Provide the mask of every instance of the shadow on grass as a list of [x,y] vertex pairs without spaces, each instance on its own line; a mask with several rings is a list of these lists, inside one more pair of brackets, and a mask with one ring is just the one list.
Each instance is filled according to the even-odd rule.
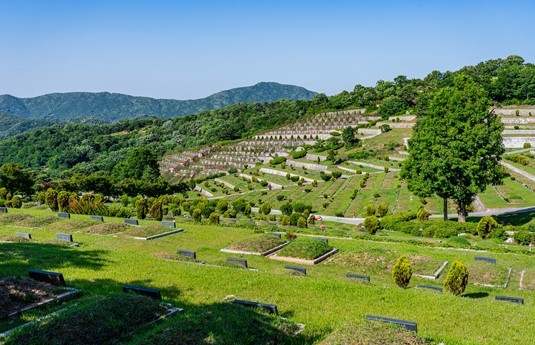
[[489,296],[489,293],[485,292],[477,292],[473,293],[468,293],[463,295],[463,297],[474,299],[476,299],[485,298]]
[[108,253],[103,250],[79,250],[78,248],[65,245],[36,243],[22,243],[0,243],[0,272],[4,275],[27,275],[27,270],[32,269],[50,270],[59,267],[74,266],[92,270],[96,270],[102,267],[108,260],[103,257]]
[[535,217],[535,210],[531,209],[527,209],[529,210],[524,210],[520,211],[503,213],[497,217],[498,222],[508,225],[518,226],[526,224],[533,220]]

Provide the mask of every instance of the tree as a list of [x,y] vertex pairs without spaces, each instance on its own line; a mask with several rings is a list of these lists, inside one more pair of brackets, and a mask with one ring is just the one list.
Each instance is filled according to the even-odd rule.
[[49,206],[52,211],[58,211],[58,202],[57,198],[58,192],[55,190],[51,188],[49,188],[45,194],[45,201],[47,205],[48,206]]
[[444,283],[445,289],[455,295],[459,295],[464,292],[466,287],[468,283],[468,278],[469,274],[468,269],[464,263],[459,260],[454,260],[445,280]]
[[30,195],[32,191],[32,187],[34,183],[32,175],[30,171],[26,169],[20,164],[8,163],[4,163],[0,169],[0,187],[6,188],[9,193],[13,195],[17,192],[20,192],[26,195]]
[[400,256],[396,261],[393,267],[392,271],[392,275],[393,279],[398,286],[405,289],[408,285],[412,276],[412,267],[410,261],[404,256]]
[[358,140],[355,136],[355,131],[352,127],[348,126],[342,130],[342,135],[341,135],[344,142],[344,144],[346,148],[350,148],[355,146],[358,144]]
[[163,217],[163,206],[160,200],[156,201],[151,205],[149,212],[152,218],[157,221],[162,221]]
[[145,219],[146,217],[148,207],[147,202],[147,200],[143,198],[141,198],[136,201],[136,218],[139,219]]
[[126,159],[119,163],[113,170],[113,176],[115,176],[117,180],[121,180],[127,178],[138,180],[147,180],[151,181],[160,176],[159,167],[156,157],[149,149],[143,147],[139,147],[132,150]]
[[467,212],[467,207],[478,192],[484,191],[486,186],[500,183],[504,175],[499,163],[504,152],[501,134],[503,126],[497,115],[488,109],[491,104],[486,92],[466,75],[462,74],[455,78],[453,86],[448,86],[438,90],[429,105],[425,114],[418,118],[408,149],[410,155],[403,165],[401,174],[407,181],[408,189],[418,196],[425,197],[435,194],[444,199],[444,219],[447,219],[447,198],[453,198],[459,207],[459,221],[464,223]]

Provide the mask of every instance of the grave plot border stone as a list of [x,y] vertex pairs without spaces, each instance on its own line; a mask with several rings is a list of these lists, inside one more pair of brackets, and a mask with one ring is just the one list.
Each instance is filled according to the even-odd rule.
[[505,296],[495,296],[495,300],[502,301],[506,301],[521,304],[523,305],[524,303],[524,298],[515,297]]
[[485,284],[474,282],[473,284],[475,285],[487,287],[500,288],[507,288],[508,283],[509,283],[512,271],[512,268],[508,268],[508,271],[505,283],[500,285],[489,284]]
[[66,219],[70,219],[70,213],[64,212],[58,212],[57,214],[58,218]]
[[482,261],[487,262],[492,264],[496,264],[496,259],[494,258],[478,256],[474,257],[475,261]]
[[281,249],[285,246],[289,244],[289,242],[285,242],[285,243],[270,249],[264,252],[251,252],[236,250],[229,249],[225,248],[219,250],[222,252],[233,254],[255,255],[266,256],[272,254]]
[[43,282],[52,284],[57,286],[66,287],[66,284],[63,276],[62,273],[56,272],[46,271],[34,269],[29,269],[28,272],[29,277],[32,279]]
[[137,226],[139,225],[139,221],[136,219],[125,218],[124,221],[124,223],[128,225]]
[[155,299],[160,300],[162,299],[160,290],[156,289],[148,288],[140,286],[130,285],[124,285],[122,288],[123,292],[126,293],[131,292],[150,297]]
[[416,322],[398,319],[384,317],[371,315],[365,315],[366,319],[374,321],[378,321],[395,324],[408,330],[411,331],[417,332],[417,324]]
[[432,274],[434,275],[429,275],[413,274],[413,276],[416,276],[422,278],[436,280],[438,279],[445,268],[449,262],[448,261],[444,261],[440,267]]
[[177,229],[159,234],[154,235],[146,237],[136,237],[138,236],[131,237],[138,240],[151,240],[156,239],[174,234],[184,232],[184,229],[180,228],[178,229]]
[[243,300],[233,300],[232,303],[241,305],[246,307],[259,308],[260,308],[267,311],[271,314],[278,315],[277,305],[273,304],[269,304],[260,302],[256,302]]
[[247,260],[239,258],[227,258],[227,263],[231,263],[236,264],[245,268],[248,268]]
[[351,278],[361,280],[369,284],[370,282],[370,276],[369,276],[358,274],[347,273],[346,276],[346,278]]
[[310,265],[314,265],[319,263],[325,260],[338,252],[338,248],[333,248],[332,250],[322,255],[317,258],[310,260],[288,257],[277,256],[276,252],[275,252],[267,257],[273,260],[274,260],[290,262],[300,264]]
[[97,221],[99,221],[104,222],[104,218],[103,216],[95,215],[90,215],[90,219]]
[[443,292],[443,288],[440,286],[431,285],[423,284],[417,284],[417,286],[415,287],[429,289],[441,292]]
[[8,208],[6,207],[0,207],[0,213],[8,213]]
[[30,233],[22,232],[16,232],[16,236],[19,237],[24,238],[29,240],[33,239],[32,238]]
[[27,311],[43,307],[49,304],[54,303],[63,302],[69,300],[78,296],[81,292],[80,290],[70,287],[65,288],[67,291],[60,294],[51,298],[47,299],[33,305],[28,306],[16,311],[9,314],[9,317],[15,317]]

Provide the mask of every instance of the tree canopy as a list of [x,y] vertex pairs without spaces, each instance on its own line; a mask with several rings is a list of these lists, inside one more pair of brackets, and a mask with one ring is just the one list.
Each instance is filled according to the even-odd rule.
[[403,165],[402,176],[407,179],[409,189],[417,195],[423,197],[435,194],[445,199],[453,198],[458,205],[459,221],[464,221],[467,207],[478,192],[484,191],[487,185],[500,183],[504,173],[500,167],[499,162],[504,151],[501,134],[504,126],[493,111],[489,111],[490,102],[487,92],[466,74],[462,74],[454,78],[454,84],[438,90],[430,102],[425,115],[418,118],[408,149],[410,155]]

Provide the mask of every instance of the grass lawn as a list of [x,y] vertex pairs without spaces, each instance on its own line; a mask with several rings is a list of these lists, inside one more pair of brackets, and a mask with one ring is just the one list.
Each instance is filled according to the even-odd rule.
[[[133,284],[160,289],[164,300],[185,309],[185,315],[161,323],[127,341],[132,344],[149,343],[148,336],[157,345],[167,333],[171,338],[190,326],[189,332],[201,331],[203,339],[220,339],[224,325],[207,315],[219,315],[214,310],[226,296],[233,295],[237,298],[276,304],[282,316],[306,325],[300,339],[281,339],[280,343],[295,343],[306,344],[319,343],[334,331],[341,330],[349,323],[361,324],[365,314],[378,315],[416,321],[420,336],[438,343],[453,344],[528,344],[535,336],[535,330],[530,323],[535,310],[535,292],[520,289],[518,276],[513,277],[507,289],[485,287],[469,284],[463,298],[446,294],[433,294],[414,288],[419,283],[430,283],[422,278],[413,277],[407,289],[399,289],[391,279],[390,270],[393,261],[402,254],[411,258],[416,271],[431,272],[438,263],[459,259],[472,265],[477,252],[449,248],[438,249],[419,243],[381,241],[381,236],[374,240],[329,238],[329,245],[338,248],[339,252],[323,263],[307,268],[307,277],[296,277],[289,274],[282,263],[258,256],[247,256],[248,264],[259,271],[233,268],[221,264],[229,255],[219,250],[254,235],[254,229],[179,222],[186,232],[150,241],[138,241],[127,237],[91,235],[82,229],[70,231],[81,247],[73,247],[44,243],[54,238],[56,231],[47,224],[30,228],[5,222],[0,227],[0,234],[11,235],[18,231],[29,231],[34,239],[29,242],[0,242],[0,271],[2,276],[26,276],[28,269],[41,269],[62,272],[68,285],[82,290],[86,296],[106,295],[120,291],[123,284]],[[511,267],[515,273],[535,265],[535,256],[521,252],[507,253],[497,251],[484,255],[498,258],[499,267]],[[204,264],[162,259],[162,253],[176,253],[177,249],[193,250]],[[522,306],[494,302],[494,296],[505,294],[524,297],[526,304]],[[361,273],[371,275],[371,284],[357,284],[345,277],[345,273]],[[10,210],[10,215],[28,213],[35,217],[55,214],[39,210]],[[89,216],[72,215],[72,219],[54,222],[63,226],[67,223],[85,221]],[[122,219],[105,218],[106,222],[122,223]],[[329,228],[335,231],[338,225],[329,223]],[[142,227],[155,223],[143,220]],[[0,321],[0,327],[7,328],[6,321]],[[217,324],[201,322],[205,318]],[[503,320],[508,320],[508,326],[503,328]],[[229,330],[236,326],[229,321]],[[212,338],[208,330],[214,327]]]

